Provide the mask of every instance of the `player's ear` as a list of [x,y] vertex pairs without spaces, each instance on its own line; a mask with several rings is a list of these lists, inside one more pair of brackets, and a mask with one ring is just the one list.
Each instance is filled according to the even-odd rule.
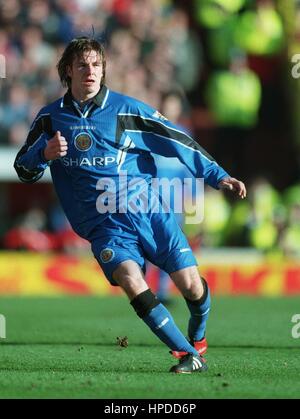
[[71,78],[72,78],[72,67],[69,65],[67,65],[66,68],[67,76]]

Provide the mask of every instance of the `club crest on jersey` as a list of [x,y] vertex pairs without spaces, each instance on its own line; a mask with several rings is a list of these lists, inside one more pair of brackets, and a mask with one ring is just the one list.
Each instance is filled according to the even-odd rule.
[[103,263],[107,263],[111,261],[114,258],[115,254],[113,250],[109,248],[106,248],[102,250],[100,254],[100,258]]
[[88,133],[84,132],[79,134],[75,137],[75,146],[77,150],[82,151],[88,151],[92,147],[93,141],[91,137]]

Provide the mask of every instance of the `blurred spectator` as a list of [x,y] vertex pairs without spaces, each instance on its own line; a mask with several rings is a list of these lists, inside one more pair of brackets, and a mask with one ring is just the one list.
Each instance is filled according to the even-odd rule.
[[237,50],[233,52],[230,68],[229,70],[213,73],[207,87],[207,96],[208,104],[218,126],[225,127],[251,128],[255,127],[258,121],[258,114],[261,98],[261,87],[259,79],[255,73],[248,68],[247,60],[243,52]]
[[247,0],[194,0],[197,19],[200,24],[208,28],[213,29],[217,28],[225,24],[230,19],[233,14],[238,12],[245,4]]
[[279,236],[279,231],[276,225],[276,210],[280,205],[280,197],[276,190],[272,186],[271,184],[264,179],[258,179],[253,183],[249,193],[249,197],[251,204],[251,218],[249,228],[249,243],[255,248],[265,251],[270,250],[275,247],[278,242]]
[[284,195],[284,202],[286,206],[287,217],[286,224],[285,228],[281,236],[281,241],[280,243],[285,253],[289,256],[299,258],[300,254],[300,246],[299,248],[300,238],[300,184],[291,187],[287,189]]
[[89,243],[85,240],[79,237],[71,228],[59,206],[54,206],[49,214],[49,220],[45,213],[39,208],[32,208],[17,220],[14,226],[4,235],[3,242],[4,247],[11,250],[25,250],[39,252],[62,251],[68,253],[82,252],[89,249]]
[[27,124],[24,120],[23,122],[14,123],[11,128],[8,135],[8,138],[11,145],[16,147],[19,148],[23,145],[24,141],[28,133],[28,128]]
[[225,241],[224,232],[226,227],[229,222],[230,214],[230,207],[223,194],[210,188],[210,189],[207,188],[205,192],[204,201],[204,220],[202,224],[200,233],[201,241],[201,245],[207,247],[220,247],[225,245]]
[[0,117],[1,125],[6,129],[12,127],[16,121],[21,123],[27,120],[29,109],[29,105],[28,101],[29,95],[28,89],[23,85],[19,84],[15,84],[9,92],[8,103],[2,106],[0,112]]
[[43,211],[37,208],[33,208],[25,214],[19,221],[18,219],[16,226],[7,233],[4,238],[4,245],[7,249],[36,251],[40,252],[49,251],[55,249],[55,239],[51,234],[45,231],[46,223],[46,216]]
[[214,72],[208,82],[206,94],[208,106],[216,123],[216,141],[214,155],[217,161],[222,161],[225,168],[230,168],[236,177],[246,178],[245,165],[248,158],[248,150],[251,137],[258,121],[258,116],[261,100],[261,86],[259,78],[253,71],[248,68],[247,59],[243,52],[237,50],[232,53],[230,69],[226,70]]
[[256,10],[250,10],[243,13],[238,20],[235,31],[235,38],[237,45],[250,54],[259,55],[272,55],[281,51],[284,43],[284,33],[283,24],[280,15],[276,10],[272,0],[258,0],[257,3]]

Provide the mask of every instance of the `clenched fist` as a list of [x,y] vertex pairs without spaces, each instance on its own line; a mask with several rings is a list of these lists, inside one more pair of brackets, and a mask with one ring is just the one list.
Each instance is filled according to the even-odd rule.
[[65,137],[62,136],[60,131],[57,131],[53,137],[49,140],[46,147],[44,151],[44,156],[47,161],[59,159],[60,158],[66,156],[68,148],[67,142],[65,138]]

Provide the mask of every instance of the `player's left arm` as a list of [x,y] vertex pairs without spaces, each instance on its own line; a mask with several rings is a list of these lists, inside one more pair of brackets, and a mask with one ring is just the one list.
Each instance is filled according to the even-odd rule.
[[123,128],[119,131],[119,136],[125,131],[139,134],[135,136],[135,146],[140,149],[144,150],[167,157],[177,157],[189,170],[196,178],[203,178],[207,184],[217,189],[229,189],[237,193],[242,198],[246,196],[246,189],[243,183],[231,177],[197,142],[186,133],[179,129],[176,125],[169,121],[154,109],[144,104],[139,103],[139,107],[127,114],[123,114],[119,115],[119,126]]

